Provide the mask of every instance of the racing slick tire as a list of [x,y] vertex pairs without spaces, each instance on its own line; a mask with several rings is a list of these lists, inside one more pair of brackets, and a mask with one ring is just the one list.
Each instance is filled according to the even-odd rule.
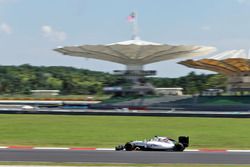
[[181,152],[184,151],[185,148],[182,143],[179,143],[175,144],[175,145],[173,150],[177,152]]
[[116,152],[117,151],[120,151],[124,149],[124,146],[123,145],[119,145],[115,147]]
[[124,149],[127,151],[131,151],[135,149],[134,144],[133,144],[129,142],[125,144]]

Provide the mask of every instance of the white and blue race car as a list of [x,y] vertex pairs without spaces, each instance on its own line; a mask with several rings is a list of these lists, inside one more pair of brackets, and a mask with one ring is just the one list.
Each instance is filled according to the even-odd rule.
[[185,148],[189,146],[189,137],[185,136],[180,136],[177,141],[167,137],[165,137],[156,136],[149,140],[139,141],[132,141],[128,142],[124,145],[119,145],[115,147],[115,150],[120,151],[122,150],[131,151],[135,150],[140,151],[178,151],[176,152],[184,151]]

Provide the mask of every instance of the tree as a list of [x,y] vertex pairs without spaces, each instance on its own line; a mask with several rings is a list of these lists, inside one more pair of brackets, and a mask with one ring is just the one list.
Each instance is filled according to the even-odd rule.
[[[26,64],[19,66],[0,66],[0,94],[29,94],[30,90],[41,89],[56,89],[60,90],[62,94],[98,94],[102,93],[103,87],[108,86],[127,86],[133,84],[122,77],[113,75],[107,73],[74,68],[70,67],[54,66],[48,67],[41,66],[41,67],[32,66],[28,64]],[[147,82],[151,83],[157,87],[180,87],[184,88],[184,92],[187,93],[192,94],[200,92],[205,89],[210,88],[225,88],[226,84],[226,77],[221,75],[215,74],[206,75],[204,74],[198,75],[191,71],[188,75],[176,78],[159,78],[161,77],[146,78]]]

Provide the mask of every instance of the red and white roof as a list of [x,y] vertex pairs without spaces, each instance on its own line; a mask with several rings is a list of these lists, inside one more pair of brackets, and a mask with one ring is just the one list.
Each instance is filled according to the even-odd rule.
[[179,62],[179,64],[182,64],[189,67],[194,68],[203,69],[218,72],[227,75],[233,75],[241,73],[249,73],[250,71],[250,56],[245,51],[245,50],[240,49],[242,50],[234,50],[226,51],[216,55],[209,58],[197,60],[191,60],[191,59]]

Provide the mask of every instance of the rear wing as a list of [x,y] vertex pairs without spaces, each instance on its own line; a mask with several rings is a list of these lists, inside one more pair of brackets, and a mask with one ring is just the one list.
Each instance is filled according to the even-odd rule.
[[178,140],[180,144],[181,143],[182,143],[184,147],[188,147],[189,145],[189,137],[187,136],[179,136]]

